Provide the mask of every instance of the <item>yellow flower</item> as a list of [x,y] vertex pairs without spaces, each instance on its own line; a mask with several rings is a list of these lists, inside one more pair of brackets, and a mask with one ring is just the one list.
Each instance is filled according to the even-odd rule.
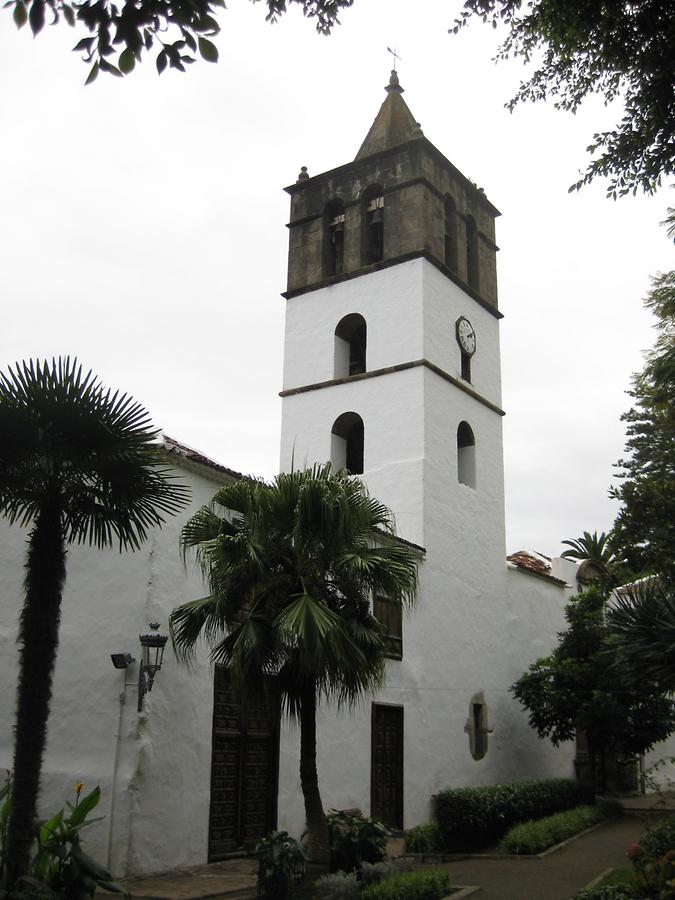
[[77,781],[74,786],[78,798],[85,784],[81,781]]

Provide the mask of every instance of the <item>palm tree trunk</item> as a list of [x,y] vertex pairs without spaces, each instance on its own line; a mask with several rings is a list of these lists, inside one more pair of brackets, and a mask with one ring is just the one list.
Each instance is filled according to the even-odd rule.
[[7,887],[29,870],[31,849],[34,838],[34,823],[43,752],[45,747],[54,665],[57,651],[61,600],[66,573],[65,564],[66,553],[64,544],[59,493],[55,489],[45,496],[29,539],[26,567],[24,607],[21,614],[19,631],[20,665],[17,693],[17,715],[12,790],[12,806],[7,838]]
[[301,747],[300,752],[300,776],[306,815],[308,861],[313,864],[328,865],[330,861],[330,853],[328,831],[319,789],[316,761],[316,691],[314,682],[303,689],[301,697],[300,714]]

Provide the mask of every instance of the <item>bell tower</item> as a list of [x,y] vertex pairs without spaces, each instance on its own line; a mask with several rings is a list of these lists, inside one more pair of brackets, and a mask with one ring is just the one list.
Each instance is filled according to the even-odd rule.
[[291,204],[282,420],[281,468],[299,467],[328,459],[364,477],[372,493],[395,511],[399,535],[428,548],[442,535],[452,535],[451,556],[457,560],[471,543],[504,562],[504,542],[500,367],[494,222],[500,212],[426,137],[405,102],[397,73],[392,71],[385,99],[353,162],[311,178],[304,166],[296,183],[287,188]]

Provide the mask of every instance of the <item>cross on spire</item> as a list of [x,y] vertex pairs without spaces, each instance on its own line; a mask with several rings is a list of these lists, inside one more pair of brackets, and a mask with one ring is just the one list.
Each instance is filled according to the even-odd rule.
[[387,51],[391,53],[394,58],[394,62],[393,71],[396,72],[397,59],[398,60],[402,59],[401,58],[398,53],[397,54],[396,48],[393,48],[387,47]]

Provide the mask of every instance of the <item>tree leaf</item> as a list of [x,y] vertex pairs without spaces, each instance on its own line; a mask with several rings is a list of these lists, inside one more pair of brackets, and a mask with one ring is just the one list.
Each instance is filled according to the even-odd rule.
[[64,3],[62,9],[64,16],[68,24],[73,28],[75,24],[75,15],[73,10],[71,6]]
[[45,17],[44,0],[32,0],[29,13],[29,21],[31,29],[34,35],[37,35],[42,29],[44,25]]
[[200,36],[198,40],[199,51],[203,59],[213,63],[217,62],[219,55],[216,46],[210,41],[204,37]]
[[167,63],[167,56],[166,51],[162,50],[158,55],[156,61],[156,66],[159,75],[166,69]]
[[125,75],[134,70],[136,59],[133,50],[127,47],[120,55],[118,62],[119,70]]
[[18,0],[15,6],[13,16],[17,28],[21,28],[26,24],[28,17],[27,9],[23,0]]
[[99,68],[99,64],[97,61],[92,67],[87,78],[85,82],[85,86],[91,84],[96,78],[98,74]]

